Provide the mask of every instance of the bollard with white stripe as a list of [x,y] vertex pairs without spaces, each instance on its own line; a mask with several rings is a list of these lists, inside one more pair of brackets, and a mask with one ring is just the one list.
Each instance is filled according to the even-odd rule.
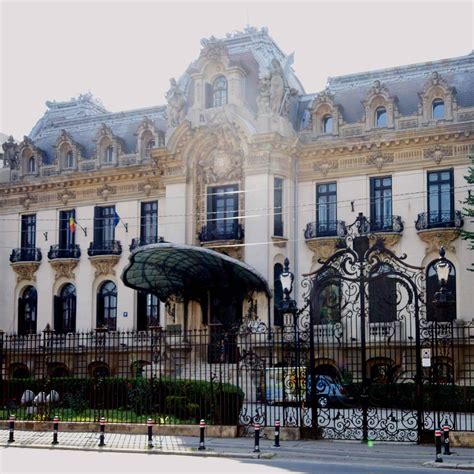
[[442,434],[440,429],[435,429],[435,439],[436,457],[435,462],[439,463],[443,462],[441,451],[442,440],[441,439]]
[[97,446],[101,447],[105,446],[105,431],[106,419],[103,417],[101,417],[100,420],[100,430],[99,445]]
[[58,443],[58,436],[59,422],[59,418],[58,416],[54,416],[53,421],[53,438],[52,445],[57,445]]
[[205,430],[206,424],[204,419],[201,419],[200,422],[199,427],[200,425],[200,440],[198,450],[204,450],[206,449],[205,444]]
[[444,455],[451,455],[450,448],[449,430],[449,426],[448,425],[444,425],[443,427],[444,443]]
[[15,417],[14,415],[10,415],[9,420],[9,436],[8,443],[12,443],[15,441],[14,438],[14,431]]
[[153,429],[154,421],[150,418],[148,418],[147,423],[148,441],[148,448],[153,448]]
[[260,440],[260,424],[256,423],[255,424],[255,428],[254,426],[255,434],[254,448],[253,452],[258,453],[260,452],[259,442]]
[[280,421],[278,420],[276,420],[275,425],[275,441],[273,446],[276,447],[280,447]]

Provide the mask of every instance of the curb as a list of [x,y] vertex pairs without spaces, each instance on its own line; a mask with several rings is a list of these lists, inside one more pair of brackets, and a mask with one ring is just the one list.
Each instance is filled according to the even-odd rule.
[[429,461],[422,464],[424,466],[433,468],[446,469],[470,470],[474,470],[474,463],[449,463],[442,462],[444,463],[438,463],[433,461]]
[[192,456],[205,457],[228,458],[257,459],[270,459],[275,457],[276,453],[240,453],[208,451],[204,452],[191,448],[187,448],[187,450],[178,450],[144,449],[142,450],[126,448],[106,447],[88,447],[57,445],[53,446],[49,444],[45,445],[38,444],[34,445],[29,445],[9,444],[1,443],[0,448],[24,448],[37,449],[60,450],[78,451],[99,452],[124,453],[155,455],[175,455]]

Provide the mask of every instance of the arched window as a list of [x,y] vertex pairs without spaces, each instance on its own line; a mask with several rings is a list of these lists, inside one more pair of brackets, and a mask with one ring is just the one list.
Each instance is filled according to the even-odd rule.
[[397,311],[397,296],[396,279],[393,274],[393,268],[389,265],[385,263],[381,263],[372,270],[370,274],[370,278],[368,287],[369,291],[369,323],[386,323],[396,321]]
[[437,120],[446,118],[445,117],[445,109],[444,100],[440,99],[434,99],[432,103],[432,118]]
[[332,133],[333,129],[333,119],[331,115],[327,115],[323,117],[322,123],[323,133],[328,134]]
[[36,173],[36,161],[34,156],[31,156],[28,161],[28,173]]
[[117,326],[117,289],[115,284],[111,281],[105,281],[99,288],[97,296],[97,327],[105,327],[111,331],[115,331]]
[[158,132],[158,146],[161,147],[165,146],[165,135],[162,131]]
[[447,309],[438,310],[433,304],[436,292],[439,291],[440,287],[435,268],[436,260],[428,264],[426,276],[426,316],[428,321],[448,322],[456,319],[456,273],[454,265],[450,262],[450,272],[447,283],[447,289],[451,297],[452,303]]
[[213,107],[219,107],[227,104],[227,81],[224,76],[220,76],[213,82]]
[[106,163],[112,163],[114,159],[114,154],[113,147],[114,146],[110,145],[105,148],[104,161]]
[[341,282],[339,273],[333,269],[328,269],[317,276],[313,284],[313,293],[311,299],[310,310],[312,313],[312,319],[314,324],[332,324],[340,322],[341,318]]
[[18,334],[20,335],[35,334],[37,325],[37,292],[35,288],[31,286],[27,286],[19,300],[18,305]]
[[146,330],[150,328],[150,326],[158,326],[160,321],[159,314],[159,300],[157,296],[153,294],[140,291],[137,296],[137,330],[142,331]]
[[386,108],[384,107],[378,107],[375,111],[375,126],[380,128],[382,127],[386,127],[387,125],[387,115]]
[[72,150],[70,150],[66,153],[65,160],[65,168],[69,169],[74,168],[74,154]]
[[274,305],[274,326],[283,326],[283,315],[281,309],[281,304],[283,300],[283,290],[282,285],[280,280],[280,276],[283,272],[283,265],[277,262],[274,266],[274,299],[273,297]]
[[76,290],[74,285],[68,282],[62,289],[59,296],[55,297],[55,313],[54,328],[57,333],[62,333],[75,332],[76,328]]

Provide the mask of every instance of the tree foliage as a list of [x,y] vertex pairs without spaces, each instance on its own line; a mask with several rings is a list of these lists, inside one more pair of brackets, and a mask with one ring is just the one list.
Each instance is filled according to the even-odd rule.
[[[474,222],[474,192],[469,191],[467,197],[463,203],[465,206],[463,209],[463,214],[467,217],[466,222]],[[474,231],[468,231],[463,229],[461,235],[464,240],[468,240],[470,244],[468,249],[474,250]],[[474,153],[471,152],[469,155],[472,165],[469,169],[468,175],[465,178],[468,184],[474,184]],[[471,268],[467,269],[474,272],[474,263],[471,263]]]

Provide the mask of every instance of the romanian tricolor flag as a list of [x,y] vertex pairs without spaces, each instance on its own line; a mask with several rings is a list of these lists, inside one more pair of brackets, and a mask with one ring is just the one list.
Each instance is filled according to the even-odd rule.
[[71,233],[74,233],[76,228],[76,225],[75,220],[73,216],[70,216],[69,221],[69,229]]

